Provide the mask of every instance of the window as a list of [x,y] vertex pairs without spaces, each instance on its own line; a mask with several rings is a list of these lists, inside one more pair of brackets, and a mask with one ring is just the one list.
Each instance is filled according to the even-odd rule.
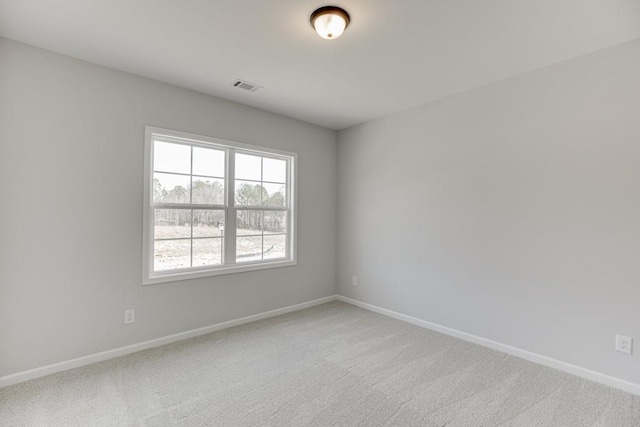
[[147,127],[145,139],[144,232],[144,284],[150,284],[295,264],[295,154],[266,148],[157,128]]

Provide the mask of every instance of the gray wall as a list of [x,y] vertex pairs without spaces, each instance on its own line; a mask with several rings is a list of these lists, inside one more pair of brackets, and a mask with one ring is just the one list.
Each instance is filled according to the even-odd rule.
[[[633,357],[613,351],[616,332],[640,339],[640,45],[638,40],[622,45],[339,132],[339,241],[338,292],[343,295],[640,384],[640,350]],[[352,275],[359,276],[359,287],[351,286]]]
[[[76,60],[0,38],[0,376],[302,302],[334,294],[335,288],[335,264],[337,217],[337,148],[335,132],[277,115]],[[293,151],[299,154],[299,225],[297,266],[141,287],[143,149],[145,124]],[[136,308],[136,324],[123,326],[123,309]]]

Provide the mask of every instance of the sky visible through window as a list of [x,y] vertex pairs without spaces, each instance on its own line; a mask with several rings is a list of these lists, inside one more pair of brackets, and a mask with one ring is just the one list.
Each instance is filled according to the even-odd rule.
[[[154,148],[154,171],[169,173],[156,176],[161,182],[162,187],[169,190],[179,186],[186,188],[191,184],[189,178],[181,174],[224,179],[225,175],[225,152],[221,150],[197,147],[193,147],[193,171],[191,171],[191,146],[185,145],[155,141]],[[238,153],[235,161],[236,179],[251,181],[263,181],[269,183],[286,184],[286,161]]]

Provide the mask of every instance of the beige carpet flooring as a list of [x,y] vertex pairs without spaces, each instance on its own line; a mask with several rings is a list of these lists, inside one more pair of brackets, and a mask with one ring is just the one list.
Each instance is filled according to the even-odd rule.
[[607,387],[501,353],[339,302],[330,303],[123,357],[0,389],[0,426],[326,426],[617,426],[640,426],[640,397]]

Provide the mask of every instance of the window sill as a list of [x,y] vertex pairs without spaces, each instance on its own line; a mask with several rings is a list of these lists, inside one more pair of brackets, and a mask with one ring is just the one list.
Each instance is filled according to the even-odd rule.
[[277,260],[279,261],[239,264],[209,269],[185,272],[167,273],[160,273],[143,278],[143,285],[150,285],[171,282],[182,281],[207,277],[254,271],[259,270],[293,266],[298,263],[294,260]]

